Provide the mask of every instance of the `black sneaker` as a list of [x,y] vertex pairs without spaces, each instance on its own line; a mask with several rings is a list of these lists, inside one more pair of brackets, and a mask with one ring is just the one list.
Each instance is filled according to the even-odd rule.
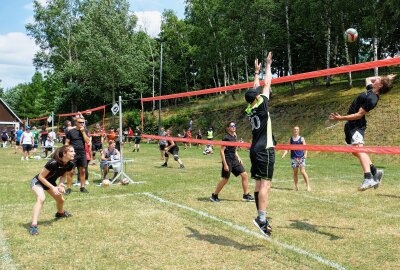
[[31,225],[29,229],[29,233],[32,235],[37,235],[39,234],[37,225]]
[[80,190],[81,193],[89,193],[87,189],[85,187],[81,187]]
[[162,167],[167,167],[167,163],[165,163],[160,166]]
[[249,193],[247,194],[243,194],[243,196],[242,201],[249,202],[254,202],[255,200]]
[[73,215],[68,212],[64,210],[64,212],[62,213],[57,212],[55,215],[55,218],[67,218],[72,216]]
[[374,189],[380,188],[379,187],[382,182],[384,171],[382,170],[377,170],[376,174],[373,177],[374,179],[378,184],[374,186]]
[[71,194],[72,190],[71,188],[67,188],[65,191],[66,196],[67,195]]
[[267,222],[263,222],[259,220],[259,217],[257,217],[257,218],[253,220],[254,225],[260,230],[260,232],[267,236],[270,236],[272,231],[272,229],[267,220],[265,221]]
[[214,202],[220,202],[220,199],[218,197],[218,193],[217,195],[213,193],[212,194],[210,198],[211,201]]
[[136,149],[133,149],[132,152],[135,152]]
[[180,166],[180,169],[184,169],[185,167],[182,163]]

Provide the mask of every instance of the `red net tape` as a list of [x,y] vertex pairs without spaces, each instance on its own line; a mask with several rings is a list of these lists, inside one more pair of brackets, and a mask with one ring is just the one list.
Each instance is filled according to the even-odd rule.
[[[83,111],[79,112],[82,114],[88,113],[96,111],[105,109],[105,105],[101,106],[96,108],[90,109]],[[58,116],[74,116],[78,114],[78,112],[73,112],[75,113],[68,113],[62,114],[58,114]]]
[[[351,65],[332,68],[316,71],[288,76],[281,77],[272,79],[272,84],[276,84],[295,81],[308,79],[331,75],[339,74],[370,69],[377,67],[391,66],[400,64],[400,57],[374,61]],[[221,87],[189,92],[154,97],[142,98],[141,101],[144,102],[156,100],[162,100],[185,97],[208,94],[225,91],[230,91],[253,87],[253,82],[249,83],[246,83]],[[265,83],[261,80],[260,83],[262,85]]]
[[[354,146],[339,146],[317,145],[291,145],[279,144],[275,146],[275,150],[303,150],[325,152],[348,152],[346,153],[358,152],[374,154],[400,154],[400,147],[378,146],[366,146],[362,147]],[[159,140],[165,140],[172,139],[173,141],[190,143],[194,143],[215,145],[234,146],[246,148],[250,148],[250,143],[231,142],[223,141],[216,141],[193,139],[173,137],[166,137],[153,135],[143,134],[141,136],[144,138]]]

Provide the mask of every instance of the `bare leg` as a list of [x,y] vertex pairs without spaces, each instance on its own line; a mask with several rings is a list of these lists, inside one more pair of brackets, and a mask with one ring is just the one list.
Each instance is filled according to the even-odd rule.
[[226,178],[221,178],[221,179],[218,183],[215,190],[214,194],[217,195],[219,194],[222,189],[226,184],[228,181],[228,179]]
[[298,185],[298,167],[294,167],[296,168],[293,168],[293,175],[295,190],[297,191],[299,190]]
[[311,191],[311,187],[310,186],[308,174],[306,172],[305,167],[300,167],[301,175],[302,173],[305,183],[306,183],[307,191]]
[[46,191],[54,198],[56,202],[57,212],[59,213],[63,213],[64,211],[63,207],[64,203],[64,199],[62,195],[61,194],[59,195],[55,195],[53,191],[50,189]]
[[38,223],[38,219],[39,215],[44,203],[45,199],[45,195],[43,187],[39,186],[34,186],[32,189],[36,196],[36,201],[33,210],[32,225],[37,225]]
[[240,175],[242,179],[242,184],[243,194],[247,194],[249,193],[248,190],[248,176],[247,172],[244,172],[240,174]]

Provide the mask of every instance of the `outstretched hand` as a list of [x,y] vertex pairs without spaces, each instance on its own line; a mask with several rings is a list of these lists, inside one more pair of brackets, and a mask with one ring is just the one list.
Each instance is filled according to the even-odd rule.
[[333,114],[332,112],[329,116],[329,120],[334,120],[338,121],[336,120],[341,120],[341,116],[342,117],[339,113],[335,112]]
[[272,52],[271,51],[266,55],[265,59],[266,65],[271,65],[272,63]]
[[258,62],[258,59],[255,59],[255,72],[258,73],[260,72],[261,68],[261,63]]

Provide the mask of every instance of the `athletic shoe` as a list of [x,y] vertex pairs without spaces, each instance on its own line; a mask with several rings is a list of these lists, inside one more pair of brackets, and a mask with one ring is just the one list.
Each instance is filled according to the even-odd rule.
[[133,149],[132,152],[135,152],[136,150],[137,149]]
[[137,151],[138,153],[140,149],[137,149]]
[[24,157],[21,157],[21,161],[24,161]]
[[215,194],[213,192],[210,198],[211,201],[214,202],[220,202],[220,199],[218,198],[218,194]]
[[182,163],[180,166],[181,169],[184,169],[185,167]]
[[272,231],[272,229],[267,220],[264,222],[260,221],[258,216],[257,218],[253,220],[254,225],[260,230],[260,232],[267,236],[270,236]]
[[29,233],[32,235],[37,235],[39,234],[37,225],[31,225],[29,229]]
[[85,187],[81,187],[80,190],[81,193],[89,193],[87,189]]
[[361,185],[358,189],[360,191],[364,191],[373,187],[377,185],[379,183],[375,181],[375,180],[371,178],[372,179],[364,179],[363,183]]
[[167,163],[165,163],[160,166],[162,167],[167,167]]
[[382,182],[384,171],[382,170],[377,170],[376,174],[373,177],[374,179],[377,183],[378,184],[374,186],[374,189],[380,188],[379,187]]
[[249,194],[243,194],[242,202],[243,201],[249,202],[253,202],[255,201],[253,197],[248,193]]
[[64,210],[64,212],[62,213],[57,212],[55,215],[55,218],[67,218],[72,216],[73,215],[68,212]]
[[72,185],[75,186],[80,186],[81,185],[80,182],[76,182]]
[[29,157],[25,157],[25,160],[29,160]]
[[65,191],[66,196],[67,195],[71,194],[72,190],[71,188],[67,188]]
[[85,181],[85,186],[88,186],[90,184],[88,180]]

